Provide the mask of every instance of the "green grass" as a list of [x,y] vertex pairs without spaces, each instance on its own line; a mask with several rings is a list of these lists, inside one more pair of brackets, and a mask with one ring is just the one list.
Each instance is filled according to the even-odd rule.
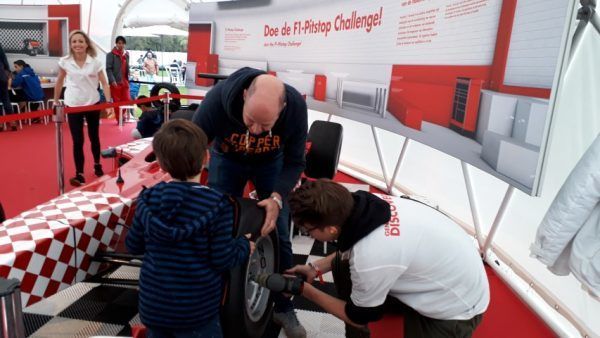
[[[144,84],[143,83],[140,87],[140,92],[139,90],[138,96],[144,95],[145,96],[150,97],[150,91],[149,89],[150,85]],[[187,88],[183,86],[178,86],[178,90],[179,88],[180,94],[187,94]],[[135,116],[139,118],[141,114],[141,110],[140,108],[136,108]],[[182,99],[182,104],[187,105],[187,99]]]

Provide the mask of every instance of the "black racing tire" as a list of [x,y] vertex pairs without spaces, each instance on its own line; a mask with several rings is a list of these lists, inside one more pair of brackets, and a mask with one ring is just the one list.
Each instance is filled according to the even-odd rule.
[[[164,92],[168,92],[172,94],[180,94],[178,88],[174,85],[170,83],[165,82],[161,82],[154,85],[150,92],[150,96],[157,96],[164,93]],[[170,112],[174,112],[180,109],[181,105],[180,99],[171,99],[169,106]],[[152,105],[157,108],[163,108],[164,103],[161,101],[152,101]]]
[[235,208],[234,236],[242,236],[248,233],[252,233],[252,238],[256,243],[256,250],[247,262],[229,271],[226,275],[223,300],[221,310],[221,321],[224,337],[229,338],[257,338],[262,337],[267,326],[271,320],[273,305],[273,294],[267,289],[256,284],[250,277],[255,274],[272,273],[277,271],[279,262],[279,249],[276,230],[272,231],[269,236],[260,237],[260,230],[264,221],[264,209],[257,206],[257,201],[239,198],[234,200]]
[[333,179],[337,171],[343,138],[343,128],[341,124],[327,121],[315,121],[311,126],[308,135],[307,140],[310,144],[310,148],[306,156],[306,167],[304,172],[307,177],[318,179],[319,178],[326,178]]

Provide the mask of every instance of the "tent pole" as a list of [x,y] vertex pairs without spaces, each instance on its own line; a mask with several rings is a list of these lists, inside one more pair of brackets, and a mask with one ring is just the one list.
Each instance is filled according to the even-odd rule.
[[371,127],[375,143],[378,156],[383,175],[385,185],[388,186],[388,172],[384,157],[380,145],[378,134],[376,129],[375,126],[371,125]]
[[476,196],[473,188],[473,184],[471,178],[471,172],[468,164],[461,160],[461,165],[465,182],[469,203],[475,231],[475,237],[479,245],[480,252],[484,252],[483,249],[484,245],[482,238],[481,223],[478,208]]
[[89,35],[90,33],[91,17],[93,5],[93,0],[90,0],[89,10],[88,15],[88,21],[87,32],[85,32]]
[[485,243],[483,247],[482,254],[486,257],[490,249],[497,230],[505,214],[515,189],[513,186],[509,185],[493,223],[491,228],[486,239]]
[[396,164],[393,174],[389,183],[387,191],[388,193],[393,195],[393,191],[397,176],[399,172],[399,170],[404,160],[407,149],[410,142],[410,138],[405,138],[403,145]]

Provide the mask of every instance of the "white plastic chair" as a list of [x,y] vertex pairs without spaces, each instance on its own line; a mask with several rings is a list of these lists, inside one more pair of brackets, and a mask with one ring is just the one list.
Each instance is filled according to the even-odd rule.
[[[31,104],[38,104],[38,108],[35,110],[40,110],[40,106],[41,108],[41,110],[45,110],[45,106],[46,108],[44,101],[40,100],[36,101],[28,101],[27,104],[27,108],[28,112],[32,112],[31,106],[33,105]],[[44,123],[44,124],[48,124],[48,117],[46,116],[43,117]],[[29,125],[31,125],[31,119],[29,119]]]
[[[13,113],[16,112],[17,114],[21,114],[21,111],[18,103],[11,103],[11,105],[13,108]],[[22,129],[23,128],[22,124],[22,120],[20,120],[18,121],[20,129]]]
[[127,120],[130,121],[131,116],[134,120],[130,122],[134,122],[135,120],[134,114],[135,112],[136,106],[134,105],[124,105],[119,107],[119,126],[123,126],[124,118],[124,114],[127,114]]

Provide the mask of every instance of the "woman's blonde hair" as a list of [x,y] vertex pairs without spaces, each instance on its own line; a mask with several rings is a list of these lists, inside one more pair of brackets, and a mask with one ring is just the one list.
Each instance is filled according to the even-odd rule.
[[79,34],[83,36],[85,41],[88,45],[86,52],[89,56],[95,57],[97,56],[97,52],[94,46],[89,37],[86,33],[81,30],[74,30],[70,32],[69,37],[69,54],[72,58],[73,54],[71,47],[71,40],[74,35]]

